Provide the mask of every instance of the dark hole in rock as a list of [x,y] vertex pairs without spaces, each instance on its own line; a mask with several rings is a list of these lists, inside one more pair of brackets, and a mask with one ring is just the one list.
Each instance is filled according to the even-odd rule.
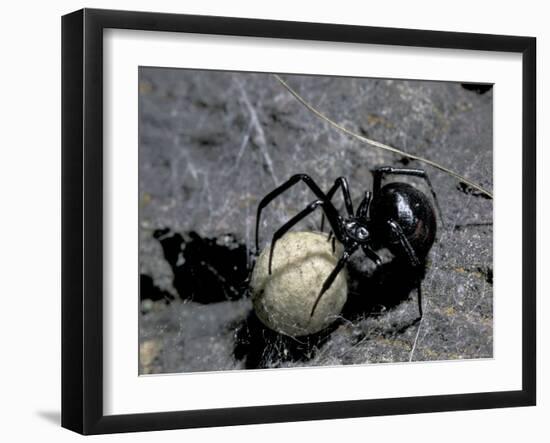
[[238,243],[234,235],[229,234],[214,238],[202,237],[195,232],[189,232],[185,237],[168,229],[159,229],[154,232],[154,236],[161,244],[165,258],[171,267],[174,275],[173,284],[181,299],[185,299],[205,304],[230,300],[236,300],[242,298],[246,290],[248,273],[248,260],[246,247],[242,244]]
[[489,91],[493,88],[493,84],[475,83],[461,83],[461,86],[466,90],[475,92],[481,95]]
[[256,369],[279,366],[285,362],[309,361],[313,358],[317,350],[329,339],[330,335],[338,325],[337,321],[326,329],[318,333],[302,337],[292,338],[276,332],[264,326],[252,310],[246,320],[236,328],[234,355],[237,360],[244,360],[246,369]]
[[167,303],[175,298],[168,292],[161,289],[155,285],[153,279],[148,275],[144,274],[140,274],[140,284],[139,289],[140,297],[140,301],[148,300],[155,301],[165,300]]

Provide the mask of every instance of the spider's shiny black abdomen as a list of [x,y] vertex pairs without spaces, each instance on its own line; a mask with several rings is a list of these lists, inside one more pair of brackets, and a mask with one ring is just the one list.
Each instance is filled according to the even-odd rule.
[[388,248],[393,254],[398,255],[400,250],[399,240],[389,226],[388,221],[392,220],[399,225],[419,258],[425,258],[434,242],[437,228],[434,209],[428,197],[423,193],[409,184],[401,182],[393,182],[382,187],[372,203],[370,215],[372,225],[377,235],[378,242],[383,246]]

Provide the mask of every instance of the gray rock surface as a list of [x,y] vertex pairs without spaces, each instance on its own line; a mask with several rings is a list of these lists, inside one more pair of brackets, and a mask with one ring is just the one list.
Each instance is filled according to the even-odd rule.
[[[228,370],[249,367],[273,367],[484,358],[493,354],[492,200],[459,189],[458,180],[434,168],[370,147],[334,129],[309,111],[285,90],[272,75],[151,68],[140,68],[139,137],[140,274],[151,277],[156,289],[175,298],[171,303],[143,301],[140,322],[141,373]],[[426,168],[440,201],[446,227],[439,226],[438,238],[428,257],[423,287],[425,317],[418,323],[415,290],[396,295],[391,285],[401,277],[377,272],[359,253],[351,265],[349,299],[357,301],[357,306],[323,335],[296,345],[250,324],[251,305],[245,289],[230,287],[238,296],[206,304],[182,296],[174,283],[174,268],[167,260],[155,231],[167,228],[186,237],[192,231],[214,240],[230,233],[246,248],[249,267],[253,262],[256,205],[265,194],[297,172],[310,174],[324,190],[340,175],[348,178],[355,204],[372,185],[371,168],[384,165]],[[492,186],[492,90],[482,94],[465,89],[458,83],[284,75],[285,80],[317,109],[352,131],[444,165],[490,190]],[[265,246],[274,231],[314,198],[305,185],[297,185],[267,208],[262,218],[261,243]],[[295,229],[318,230],[320,215],[309,217]],[[425,183],[416,179],[405,180],[426,191]],[[384,253],[388,272],[392,270],[391,257]]]

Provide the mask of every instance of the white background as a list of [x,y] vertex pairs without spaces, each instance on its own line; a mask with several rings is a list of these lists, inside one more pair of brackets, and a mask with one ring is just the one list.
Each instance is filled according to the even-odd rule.
[[[0,82],[1,124],[0,194],[2,199],[0,258],[2,308],[0,326],[0,399],[1,435],[4,441],[72,441],[82,438],[59,427],[60,389],[60,16],[82,6],[312,21],[398,27],[526,35],[538,37],[538,147],[541,154],[544,133],[543,122],[550,120],[550,112],[542,113],[550,103],[549,93],[543,88],[542,78],[549,73],[550,34],[543,2],[527,1],[508,7],[502,1],[491,4],[466,1],[445,4],[434,1],[364,3],[342,0],[325,5],[317,1],[311,3],[281,0],[275,2],[215,1],[188,2],[180,5],[160,0],[149,2],[136,0],[103,2],[56,1],[32,4],[10,2],[3,6]],[[93,440],[162,441],[256,441],[268,442],[311,440],[326,442],[342,440],[453,442],[490,440],[499,441],[547,441],[549,436],[550,390],[544,376],[550,369],[548,345],[550,326],[541,322],[550,303],[543,297],[550,283],[540,279],[539,284],[539,372],[538,407],[529,408],[357,419],[134,434],[99,437]],[[539,235],[539,273],[549,265],[549,235]],[[543,179],[541,170],[550,166],[539,154],[539,203],[548,192],[548,179]],[[548,207],[539,206],[539,227],[549,221]]]

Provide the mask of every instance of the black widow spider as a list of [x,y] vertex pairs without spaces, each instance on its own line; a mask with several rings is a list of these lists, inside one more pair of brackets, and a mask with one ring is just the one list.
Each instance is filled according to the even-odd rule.
[[[325,215],[332,230],[328,240],[335,238],[344,246],[344,251],[337,264],[324,282],[311,311],[312,317],[322,296],[330,287],[353,253],[361,248],[367,257],[380,266],[381,260],[374,250],[385,247],[396,256],[405,258],[414,269],[420,269],[434,242],[437,228],[435,215],[432,204],[426,195],[409,184],[401,182],[392,182],[381,187],[384,174],[415,176],[426,180],[443,224],[442,213],[435,193],[426,172],[421,169],[379,167],[373,171],[373,192],[366,191],[355,213],[347,181],[344,177],[338,177],[326,195],[309,175],[297,174],[269,193],[260,201],[257,212],[256,225],[256,250],[259,254],[259,227],[262,210],[274,199],[302,180],[318,198],[274,232],[270,249],[269,264],[270,275],[274,249],[277,241],[296,224],[320,206],[323,210],[323,221]],[[332,203],[332,199],[339,188],[342,192],[347,214],[342,216]],[[422,316],[421,276],[416,280],[419,318]]]

